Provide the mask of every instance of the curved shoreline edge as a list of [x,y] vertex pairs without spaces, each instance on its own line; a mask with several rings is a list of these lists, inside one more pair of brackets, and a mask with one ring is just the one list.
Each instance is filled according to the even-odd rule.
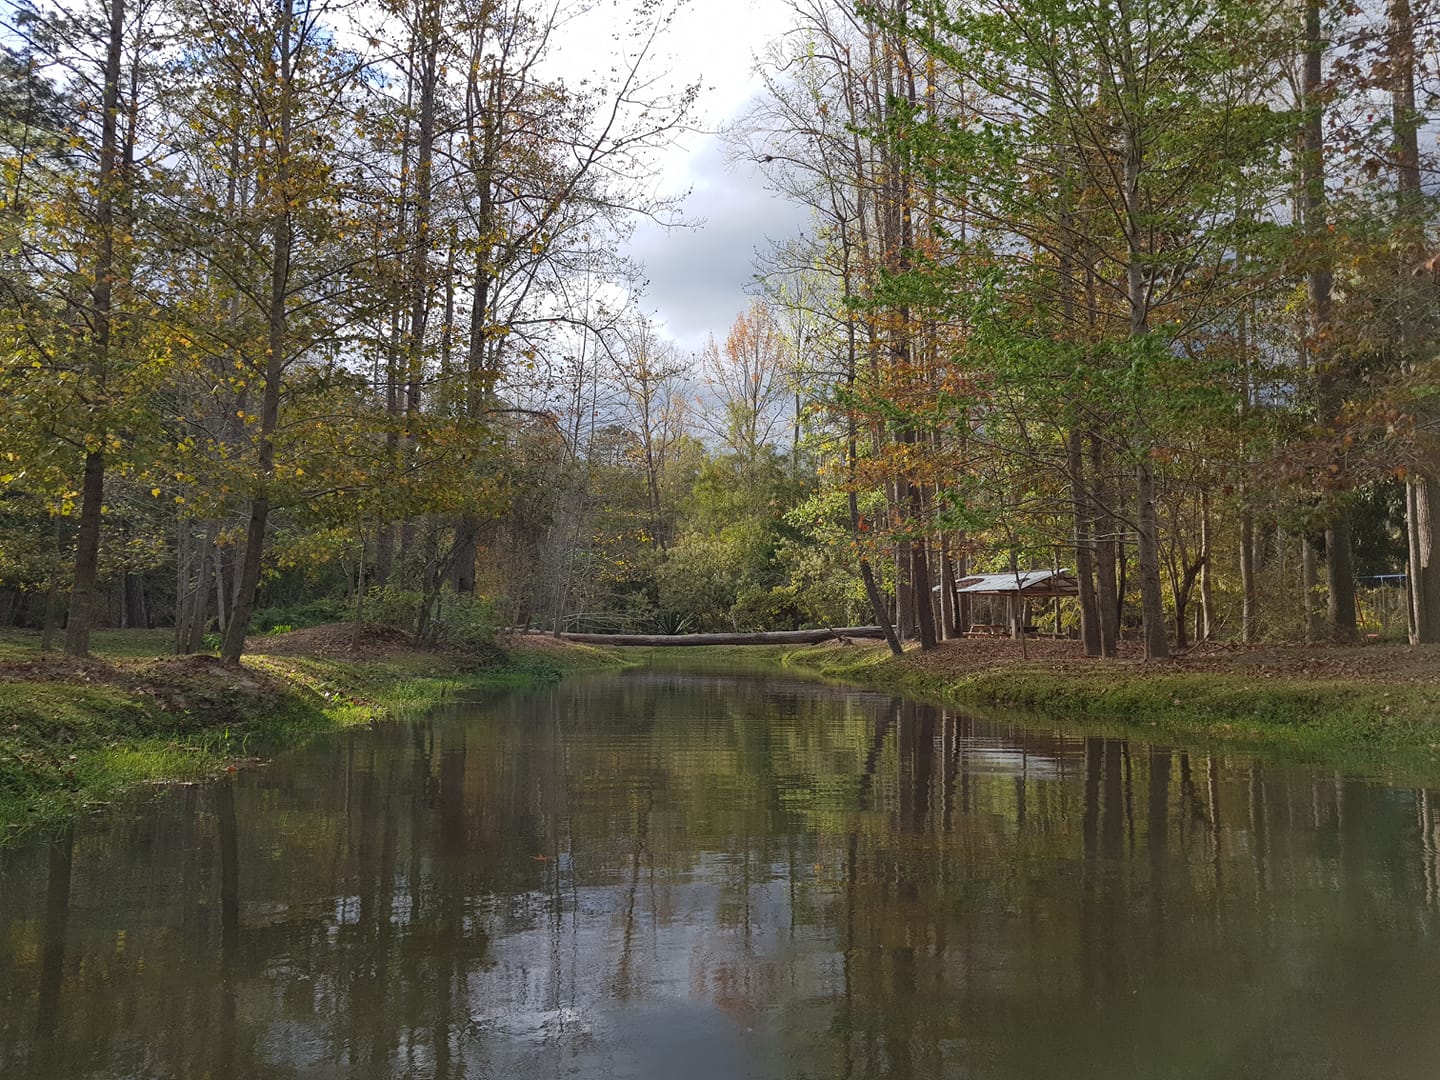
[[951,664],[913,652],[893,658],[881,647],[829,645],[786,651],[781,660],[787,667],[838,682],[897,693],[938,703],[1049,723],[1117,730],[1153,741],[1161,737],[1276,754],[1425,783],[1440,782],[1440,649],[1430,648],[1421,658],[1434,674],[1388,673],[1381,651],[1355,650],[1360,662],[1377,661],[1371,678],[1308,676],[1298,671],[1246,670],[1190,671],[1176,665],[1148,665],[1140,661],[1093,661],[1055,666],[1042,661],[1014,658],[972,666]]
[[238,673],[210,657],[160,657],[163,637],[119,643],[107,659],[73,662],[0,640],[0,847],[90,809],[130,802],[166,785],[212,779],[328,732],[430,708],[461,690],[546,685],[568,675],[659,663],[783,670],[1023,722],[1238,749],[1311,761],[1404,783],[1440,785],[1440,648],[1404,652],[1365,648],[1341,655],[1366,669],[1362,677],[1307,673],[1305,653],[1288,670],[1238,664],[1204,671],[1132,661],[1049,661],[968,647],[894,658],[879,644],[614,649],[540,639],[508,639],[504,647],[468,654],[389,649],[362,657],[256,653]]
[[593,647],[529,648],[521,645],[469,655],[411,650],[364,657],[249,655],[239,670],[224,668],[214,656],[159,657],[152,651],[77,662],[31,650],[7,650],[0,659],[0,848],[89,810],[132,803],[169,785],[214,779],[243,766],[254,765],[318,735],[425,710],[463,690],[546,685],[569,674],[627,666],[618,653]]

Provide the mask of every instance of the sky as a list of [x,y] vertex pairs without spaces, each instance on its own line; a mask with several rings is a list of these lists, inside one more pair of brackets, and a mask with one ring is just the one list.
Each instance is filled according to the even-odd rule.
[[[669,69],[676,86],[699,80],[703,88],[698,104],[699,130],[684,133],[654,160],[662,195],[689,191],[681,212],[690,227],[666,229],[649,222],[638,224],[627,253],[642,266],[648,283],[640,299],[640,309],[656,318],[660,331],[686,352],[699,352],[710,333],[722,341],[737,315],[748,305],[756,252],[794,234],[806,222],[806,212],[768,192],[754,164],[728,162],[726,146],[717,132],[741,116],[762,87],[753,70],[755,57],[791,24],[792,14],[785,0],[658,0],[682,5],[662,43],[659,67]],[[559,70],[577,78],[608,66],[613,58],[596,46],[612,47],[611,34],[643,0],[586,0],[571,32],[559,35]],[[8,22],[14,6],[13,0],[0,0],[0,24]]]
[[684,134],[655,160],[664,193],[689,192],[682,214],[693,226],[669,230],[645,221],[637,227],[628,253],[643,266],[648,283],[639,306],[658,320],[662,332],[686,352],[700,350],[711,333],[720,341],[749,301],[747,290],[753,278],[756,251],[793,234],[806,221],[806,212],[767,191],[762,177],[752,163],[727,161],[728,152],[718,131],[741,116],[762,87],[754,72],[754,57],[789,25],[790,12],[784,0],[693,0],[677,17],[664,43],[670,67],[680,81],[698,79],[704,87],[698,106],[704,130]]

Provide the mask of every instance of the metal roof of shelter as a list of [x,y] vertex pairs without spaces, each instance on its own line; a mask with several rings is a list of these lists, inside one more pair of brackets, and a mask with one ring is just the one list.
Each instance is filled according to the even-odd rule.
[[1012,595],[1049,597],[1079,595],[1078,582],[1069,570],[1035,570],[992,574],[972,575],[960,579],[955,583],[959,594],[974,595]]

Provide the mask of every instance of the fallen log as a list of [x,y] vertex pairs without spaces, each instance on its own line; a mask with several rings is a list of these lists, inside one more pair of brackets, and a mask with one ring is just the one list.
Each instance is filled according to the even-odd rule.
[[793,645],[814,644],[845,638],[883,638],[883,630],[878,625],[829,629],[746,633],[708,633],[665,635],[561,633],[560,640],[585,644],[656,647],[722,645]]

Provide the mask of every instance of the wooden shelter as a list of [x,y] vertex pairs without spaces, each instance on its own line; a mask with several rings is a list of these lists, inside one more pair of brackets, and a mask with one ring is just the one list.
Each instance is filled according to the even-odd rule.
[[1045,569],[971,575],[956,581],[956,593],[962,596],[1005,598],[1007,619],[1005,624],[987,623],[972,623],[967,629],[967,636],[999,636],[1007,634],[1017,637],[1027,629],[1029,600],[1056,598],[1056,633],[1059,633],[1059,598],[1079,596],[1079,584],[1073,573],[1065,569]]

